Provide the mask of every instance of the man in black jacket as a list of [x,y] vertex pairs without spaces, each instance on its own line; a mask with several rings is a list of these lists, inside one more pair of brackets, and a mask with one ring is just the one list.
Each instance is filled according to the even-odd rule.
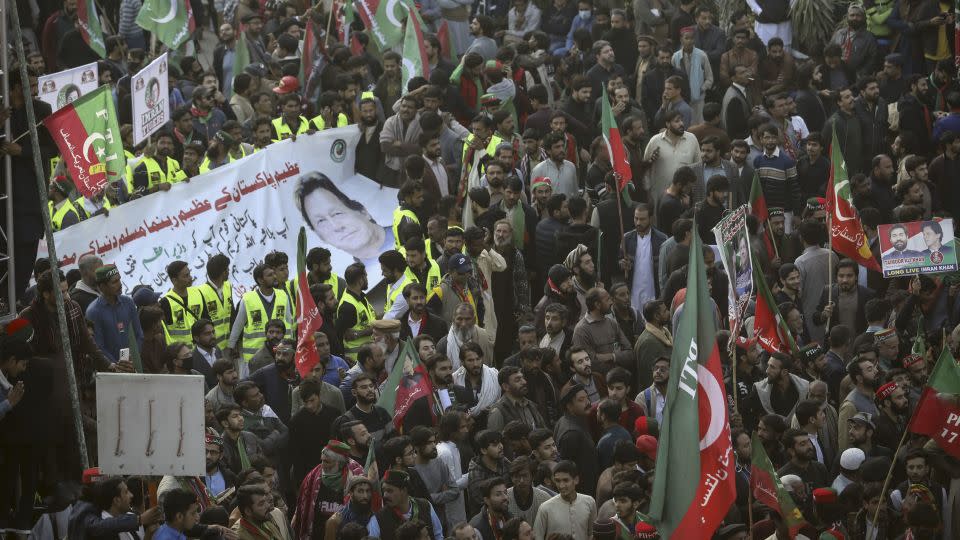
[[502,529],[504,525],[511,517],[508,510],[508,504],[507,487],[505,479],[500,477],[496,477],[485,481],[480,485],[480,490],[483,496],[483,505],[479,513],[471,519],[470,524],[482,539],[494,539],[502,536]]
[[415,282],[404,287],[402,293],[409,309],[400,316],[400,341],[426,334],[434,338],[434,342],[438,341],[448,333],[448,325],[439,315],[427,309],[426,304],[427,290],[423,284]]
[[[131,503],[133,496],[122,477],[110,477],[99,481],[96,486],[87,485],[83,496],[72,508],[68,524],[68,538],[119,538],[121,533],[127,533],[136,538],[138,529],[142,526],[146,527],[163,522],[163,514],[160,506],[154,506],[139,516],[131,512]],[[103,517],[103,513],[110,514],[108,518]]]
[[580,476],[583,493],[593,496],[599,475],[597,450],[589,431],[586,420],[592,407],[590,400],[584,387],[579,384],[573,384],[566,387],[560,397],[560,405],[565,413],[557,423],[554,432],[555,438],[561,459],[574,461],[580,468]]

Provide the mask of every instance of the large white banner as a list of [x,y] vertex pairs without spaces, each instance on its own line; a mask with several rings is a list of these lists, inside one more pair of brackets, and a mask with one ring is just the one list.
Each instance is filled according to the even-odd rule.
[[96,62],[51,74],[38,77],[39,99],[51,105],[54,112],[94,90],[98,87],[98,71]]
[[171,115],[169,101],[168,76],[167,72],[168,60],[166,52],[136,74],[131,82],[132,96],[132,113],[135,145],[146,139],[170,120]]
[[279,250],[289,254],[291,277],[296,271],[297,234],[301,225],[308,228],[308,249],[319,245],[331,250],[333,270],[341,275],[346,266],[356,261],[365,262],[371,284],[380,279],[378,254],[393,247],[392,213],[397,204],[397,189],[383,187],[368,178],[354,174],[355,150],[360,134],[355,125],[281,141],[245,158],[173,186],[170,191],[154,193],[112,209],[108,216],[98,215],[53,235],[62,267],[72,267],[86,254],[98,254],[105,262],[118,265],[126,292],[138,284],[148,285],[160,293],[170,287],[165,267],[174,260],[188,261],[197,284],[206,279],[205,265],[210,256],[221,252],[232,258],[231,280],[238,295],[254,287],[252,270],[270,251]]

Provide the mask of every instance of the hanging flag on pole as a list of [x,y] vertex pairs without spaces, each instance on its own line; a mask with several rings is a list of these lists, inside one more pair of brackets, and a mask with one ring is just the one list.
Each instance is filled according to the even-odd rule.
[[830,149],[831,166],[827,194],[826,208],[831,238],[831,248],[843,256],[851,258],[860,265],[877,272],[882,272],[880,265],[874,257],[856,210],[852,202],[852,195],[845,162],[838,141],[836,132],[834,131]]
[[[146,0],[138,14],[135,22],[140,27],[156,35],[158,40],[171,49],[176,49],[188,39],[195,29],[195,22],[192,11],[190,0]],[[240,73],[236,69],[233,73]]]
[[297,266],[297,299],[296,303],[297,311],[297,346],[295,356],[295,365],[300,376],[305,378],[320,361],[314,338],[315,333],[319,331],[323,324],[323,318],[310,292],[306,264],[306,235],[305,228],[301,226],[298,239]]
[[407,19],[403,48],[402,69],[402,88],[407,88],[409,81],[413,78],[419,76],[429,79],[429,58],[426,51],[422,28],[423,22],[417,10],[411,10],[410,15]]
[[605,84],[602,90],[602,133],[613,169],[618,181],[617,188],[627,205],[632,202],[627,187],[632,179],[632,169],[609,101]]
[[[251,63],[249,48],[246,38],[244,26],[241,24],[234,48],[233,71],[234,75],[244,72],[245,68]],[[308,22],[308,27],[310,26]]]
[[769,212],[758,176],[755,171],[753,178],[751,187],[749,204],[751,214],[756,217],[760,228],[768,256],[772,257],[776,256],[777,252],[773,242],[772,234],[768,227]]
[[716,338],[716,328],[710,306],[712,302],[708,294],[701,242],[698,235],[693,235],[688,262],[687,292],[675,337],[664,416],[662,421],[657,455],[658,471],[654,477],[649,514],[655,521],[662,538],[672,540],[707,540],[711,538],[736,497],[734,458],[727,412],[727,405]]
[[[303,48],[300,60],[300,69],[299,73],[300,87],[306,90],[308,82],[313,70],[313,64],[315,57],[316,40],[313,32],[314,25],[311,19],[307,19],[303,43]],[[249,52],[246,54],[249,56]]]
[[944,347],[934,368],[929,377],[913,416],[908,425],[908,431],[929,436],[946,452],[956,458],[960,458],[960,368],[950,352],[949,347]]
[[448,24],[446,20],[443,20],[439,27],[436,35],[440,43],[441,50],[440,53],[440,57],[446,58],[455,64],[458,63],[457,53],[450,33]]
[[107,183],[123,179],[125,174],[125,158],[112,96],[109,91],[109,86],[101,86],[96,90],[65,106],[46,118],[43,123],[56,141],[62,157],[79,192],[89,198],[103,190]]
[[756,292],[754,324],[754,334],[763,348],[772,354],[777,352],[789,355],[797,351],[797,347],[767,285],[758,261],[753,259],[754,281]]
[[750,486],[754,499],[767,506],[782,516],[787,525],[791,538],[795,538],[797,534],[806,523],[802,514],[791,497],[786,491],[757,434],[753,433],[752,440]]
[[386,50],[398,44],[404,39],[403,22],[412,6],[408,7],[410,3],[409,0],[356,0],[356,11],[369,31],[372,39],[382,51]]
[[426,396],[429,402],[430,411],[434,411],[432,387],[427,369],[420,359],[412,344],[410,339],[400,345],[401,349],[393,369],[384,384],[382,392],[377,404],[393,414],[393,421],[396,428],[402,432],[403,419],[411,406],[417,399]]
[[95,0],[81,0],[77,2],[77,13],[81,34],[88,46],[102,58],[106,58],[107,55],[104,38],[99,16],[96,5]]

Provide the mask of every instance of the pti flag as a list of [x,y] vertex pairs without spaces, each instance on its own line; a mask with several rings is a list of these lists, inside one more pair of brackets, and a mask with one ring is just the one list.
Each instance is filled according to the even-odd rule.
[[413,346],[411,340],[407,340],[401,346],[400,352],[392,371],[385,382],[383,391],[377,404],[393,414],[393,421],[396,428],[402,432],[403,420],[412,405],[418,399],[425,396],[428,400],[429,409],[434,412],[432,385],[426,368]]
[[65,106],[49,116],[43,123],[56,141],[62,157],[80,193],[87,198],[99,193],[107,183],[124,179],[125,158],[112,96],[108,86],[101,86],[95,91]]
[[408,0],[357,0],[356,4],[357,12],[374,41],[381,50],[386,50],[398,44],[405,37],[402,24],[408,13]]
[[106,51],[103,33],[101,26],[96,4],[94,0],[80,0],[77,4],[77,15],[82,37],[89,47],[102,58],[106,58]]
[[763,232],[763,237],[768,256],[772,257],[777,254],[771,233],[768,228],[769,213],[766,202],[760,183],[758,176],[755,171],[753,178],[751,187],[749,205],[751,213],[757,219],[759,226]]
[[908,427],[908,431],[929,436],[945,451],[956,458],[960,458],[960,368],[950,352],[949,347],[944,347],[929,379]]
[[417,10],[411,10],[407,20],[403,48],[402,71],[402,88],[407,88],[410,79],[419,76],[429,78],[429,61],[425,46],[422,28],[423,23]]
[[784,488],[757,434],[753,433],[752,442],[750,482],[750,490],[756,500],[767,506],[783,517],[788,527],[791,537],[793,539],[805,523],[804,517]]
[[861,223],[852,202],[852,196],[845,162],[838,141],[836,131],[834,131],[830,149],[831,166],[827,196],[826,210],[829,217],[831,248],[842,255],[850,258],[866,268],[879,272],[883,271],[872,253]]
[[[187,40],[195,29],[195,24],[190,1],[186,0],[146,0],[139,12],[135,21],[138,26],[156,35],[159,40],[171,49],[176,49]],[[234,73],[239,73],[235,69]]]
[[661,425],[657,462],[666,465],[654,477],[649,514],[655,521],[663,539],[710,539],[736,497],[734,458],[727,413],[727,405],[716,338],[716,328],[711,308],[712,302],[708,293],[701,241],[698,235],[693,235],[688,262],[687,292],[674,342],[665,410]]
[[606,89],[606,84],[602,87],[602,133],[607,149],[609,158],[618,182],[617,190],[625,193],[624,189],[632,179],[632,169],[622,140],[621,135],[611,108]]
[[797,348],[788,328],[767,286],[766,281],[759,264],[753,260],[754,284],[756,291],[754,326],[754,334],[763,348],[770,353],[792,354]]
[[296,284],[297,288],[297,347],[295,355],[295,366],[300,375],[305,378],[320,360],[314,337],[315,333],[320,330],[323,323],[323,318],[310,292],[306,263],[306,228],[301,226],[298,239],[297,274]]
[[446,20],[443,20],[440,25],[436,35],[440,43],[440,54],[442,58],[446,58],[452,62],[457,63],[457,53],[450,33],[448,24]]

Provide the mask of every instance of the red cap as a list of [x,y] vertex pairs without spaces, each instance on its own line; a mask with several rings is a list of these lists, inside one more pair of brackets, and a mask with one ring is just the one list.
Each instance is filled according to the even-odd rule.
[[90,484],[98,481],[104,477],[97,466],[93,468],[89,468],[83,471],[82,476],[82,484]]
[[281,95],[296,92],[300,87],[299,81],[296,77],[288,75],[281,78],[281,79],[277,87],[273,88],[273,92]]
[[918,363],[923,362],[923,357],[920,355],[912,354],[905,357],[902,362],[904,368],[908,368]]
[[685,26],[687,27],[682,27],[680,30],[680,35],[682,35],[685,33],[694,33],[695,29],[694,26]]
[[814,502],[817,504],[830,504],[838,502],[838,496],[837,491],[831,488],[816,488],[812,493]]
[[638,521],[635,527],[635,531],[637,538],[644,540],[652,540],[657,538],[657,529],[651,524],[644,521]]
[[657,439],[650,435],[640,435],[636,440],[635,445],[642,453],[652,460],[656,460],[658,444]]
[[885,399],[891,395],[898,387],[897,383],[892,381],[883,385],[876,390],[875,395],[876,400],[881,401]]

